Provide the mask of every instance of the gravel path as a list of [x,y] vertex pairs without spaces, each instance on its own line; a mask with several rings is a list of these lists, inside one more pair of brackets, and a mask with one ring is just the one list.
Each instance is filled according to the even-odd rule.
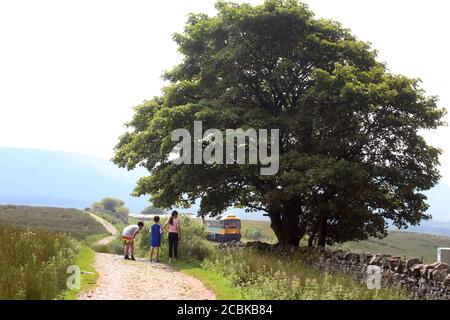
[[205,288],[202,283],[198,280],[182,273],[174,270],[167,266],[162,264],[153,264],[141,259],[137,261],[125,261],[122,256],[107,254],[97,253],[94,266],[99,274],[97,282],[97,287],[93,290],[81,293],[78,297],[79,300],[164,300],[168,299],[177,300],[208,300],[215,299],[214,294]]
[[105,229],[112,235],[102,239],[95,243],[97,245],[105,245],[113,241],[115,238],[118,231],[116,227],[104,219],[94,214],[90,213],[91,216],[105,227]]
[[[83,292],[78,295],[78,300],[165,300],[169,299],[178,300],[208,300],[215,299],[215,295],[210,291],[206,289],[200,281],[181,272],[175,271],[167,265],[159,264],[153,264],[143,259],[138,259],[138,261],[125,261],[122,256],[100,253],[96,253],[94,268],[99,274],[96,287],[89,291]],[[92,213],[91,216],[102,224],[111,235],[98,241],[96,245],[105,245],[114,240],[118,231],[115,226],[104,219]]]

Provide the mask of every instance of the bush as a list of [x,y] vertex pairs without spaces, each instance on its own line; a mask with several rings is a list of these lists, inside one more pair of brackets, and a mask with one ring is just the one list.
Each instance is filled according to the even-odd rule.
[[93,209],[95,210],[102,209],[107,211],[116,212],[117,208],[124,207],[125,205],[124,201],[115,198],[107,197],[108,198],[103,198],[100,202],[96,202],[92,204]]
[[96,202],[91,205],[93,211],[102,212],[109,214],[125,222],[128,220],[129,213],[129,209],[125,207],[125,203],[119,199],[107,197],[103,199],[99,202]]
[[0,300],[7,299],[24,299],[28,300],[53,299],[58,298],[66,288],[66,280],[68,276],[66,272],[68,266],[74,264],[74,259],[79,247],[77,242],[65,235],[46,233],[48,232],[26,232],[0,226]]
[[123,241],[120,239],[122,238],[118,238],[113,241],[107,244],[96,245],[98,244],[93,245],[92,249],[97,252],[102,253],[107,253],[112,254],[123,255],[124,254],[124,250]]
[[[201,261],[212,254],[213,250],[212,244],[205,240],[205,232],[204,227],[201,223],[186,216],[181,215],[180,219],[181,229],[181,240],[179,244],[178,252],[179,258],[187,260],[199,260]],[[138,238],[136,246],[141,254],[146,254],[150,249],[150,228],[151,224],[146,224]],[[168,243],[167,234],[165,231],[162,235],[161,244],[161,255],[168,255]],[[163,226],[166,220],[159,221]]]
[[244,229],[243,232],[243,237],[247,239],[256,241],[261,239],[262,237],[262,231],[260,228],[256,228],[250,227],[251,228]]

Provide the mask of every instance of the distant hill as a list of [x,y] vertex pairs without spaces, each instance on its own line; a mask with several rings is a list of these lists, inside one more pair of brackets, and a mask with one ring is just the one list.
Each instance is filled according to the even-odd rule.
[[147,198],[136,198],[130,196],[136,182],[140,176],[145,175],[145,170],[140,170],[133,172],[118,168],[109,161],[85,155],[63,152],[43,150],[11,148],[0,147],[0,204],[14,204],[76,208],[83,208],[104,197],[110,196],[123,199],[132,212],[139,212],[149,204]]
[[[419,226],[409,227],[406,231],[412,232],[416,232],[430,234],[445,236],[450,237],[450,222],[438,221],[431,220],[431,221],[422,222]],[[391,229],[395,231],[397,230],[395,229]]]

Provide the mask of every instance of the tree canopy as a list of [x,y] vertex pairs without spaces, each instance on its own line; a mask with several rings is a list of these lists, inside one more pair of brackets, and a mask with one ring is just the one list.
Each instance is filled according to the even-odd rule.
[[[200,215],[218,215],[231,206],[243,207],[250,211],[261,210],[267,212],[279,243],[296,245],[307,234],[311,245],[362,239],[372,236],[385,236],[388,220],[398,227],[418,224],[421,220],[429,218],[423,191],[432,188],[439,180],[438,163],[439,150],[427,144],[420,134],[421,130],[438,128],[442,124],[443,110],[437,106],[437,98],[426,95],[418,80],[390,73],[385,65],[377,60],[376,52],[369,44],[359,40],[337,22],[315,18],[312,12],[301,2],[277,0],[257,6],[219,1],[216,6],[218,15],[191,14],[182,33],[175,34],[174,39],[183,58],[181,63],[165,73],[164,77],[171,83],[163,89],[163,94],[137,106],[133,117],[115,149],[115,163],[130,170],[138,166],[144,166],[151,175],[140,178],[135,190],[136,195],[150,194],[157,207],[188,206],[200,199]],[[204,129],[217,128],[223,132],[227,129],[280,129],[279,161],[280,169],[276,175],[261,176],[258,165],[208,164],[173,164],[171,151],[176,143],[170,140],[174,129],[184,128],[192,133],[194,121],[202,121]]]
[[122,200],[110,197],[106,197],[101,200],[101,201],[93,203],[92,206],[93,209],[96,210],[106,211],[113,214],[117,217],[126,221],[128,217],[129,213],[129,209],[125,207],[125,203]]

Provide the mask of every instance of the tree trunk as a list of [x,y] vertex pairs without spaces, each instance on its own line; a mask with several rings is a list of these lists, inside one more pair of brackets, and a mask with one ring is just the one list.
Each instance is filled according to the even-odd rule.
[[320,247],[324,247],[326,246],[326,242],[328,230],[328,222],[326,217],[322,217],[320,220],[319,230],[318,237],[318,246]]
[[271,220],[271,226],[276,236],[279,243],[283,245],[293,245],[298,246],[301,239],[305,233],[305,228],[300,222],[300,217],[302,212],[301,207],[301,202],[297,199],[292,199],[289,201],[283,202],[281,206],[276,209],[274,207],[269,213]]
[[314,240],[316,236],[316,232],[314,232],[309,236],[308,241],[308,247],[312,247],[314,243]]
[[275,234],[279,243],[283,242],[284,236],[284,234],[282,226],[281,211],[278,209],[273,209],[269,211],[269,216],[271,220],[271,227]]

